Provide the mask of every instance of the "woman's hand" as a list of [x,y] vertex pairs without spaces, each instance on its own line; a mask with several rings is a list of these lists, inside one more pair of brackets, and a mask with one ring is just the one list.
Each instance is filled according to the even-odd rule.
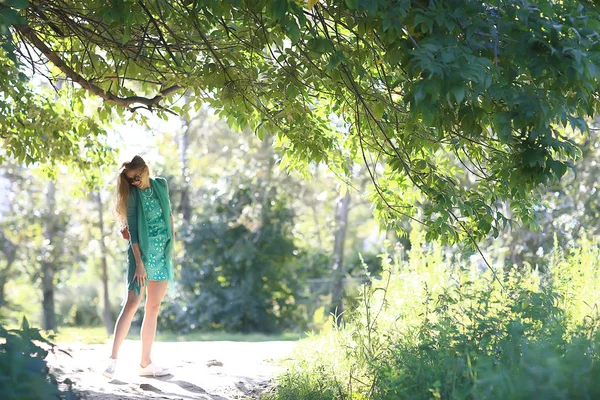
[[145,267],[143,263],[139,263],[135,265],[137,266],[136,267],[134,275],[134,280],[137,280],[140,287],[141,289],[145,284],[147,279],[147,275]]
[[130,234],[127,226],[125,226],[121,228],[121,233],[123,237],[125,240],[129,240],[130,238]]

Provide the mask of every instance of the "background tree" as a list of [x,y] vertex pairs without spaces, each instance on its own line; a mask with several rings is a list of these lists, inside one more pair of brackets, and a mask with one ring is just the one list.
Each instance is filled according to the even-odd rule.
[[576,139],[582,155],[575,168],[567,172],[562,180],[546,187],[540,191],[540,202],[536,210],[536,226],[514,226],[495,241],[485,245],[491,258],[504,257],[509,265],[522,265],[526,263],[544,268],[549,261],[547,255],[553,252],[556,246],[560,248],[570,248],[578,245],[584,237],[590,238],[598,235],[600,226],[598,222],[600,206],[598,176],[600,169],[598,162],[600,155],[598,140],[597,120],[593,122],[590,134]]
[[[50,80],[66,78],[75,83],[71,97],[74,110],[81,109],[85,91],[106,101],[99,112],[100,119],[142,109],[155,110],[159,115],[180,110],[168,97],[185,88],[191,92],[194,100],[207,102],[235,127],[252,129],[261,139],[266,134],[277,135],[292,167],[302,168],[308,162],[323,162],[345,175],[345,152],[371,169],[378,219],[401,230],[400,216],[414,216],[421,198],[431,204],[419,218],[429,232],[429,237],[451,242],[478,240],[510,223],[499,206],[510,200],[512,220],[530,223],[536,198],[530,195],[540,185],[564,174],[578,154],[569,129],[587,131],[585,115],[592,116],[597,110],[596,90],[600,43],[597,39],[599,9],[590,1],[504,1],[497,5],[466,0],[444,2],[396,1],[340,1],[303,3],[289,0],[200,2],[119,1],[60,2],[14,0],[3,4],[0,11],[4,44],[10,58],[21,60],[33,70],[41,60],[51,62]],[[477,179],[469,190],[455,183],[464,169],[470,169]],[[464,168],[454,169],[442,161],[447,153],[463,160]],[[348,129],[340,131],[331,126],[331,114],[341,117]],[[386,166],[383,172],[374,167],[382,161]],[[83,129],[74,136],[84,137]]]
[[0,247],[2,254],[2,258],[3,262],[0,271],[0,309],[7,306],[8,303],[6,299],[5,291],[6,285],[10,279],[14,276],[14,264],[16,260],[17,246],[0,231]]
[[[83,112],[74,112],[69,100],[61,96],[61,92],[57,87],[58,95],[41,86],[34,88],[20,66],[8,58],[3,49],[0,49],[0,90],[3,95],[0,105],[0,138],[3,144],[0,154],[0,163],[8,160],[24,164],[42,163],[46,168],[45,172],[51,176],[55,174],[57,165],[69,165],[81,173],[86,173],[98,166],[111,161],[112,151],[106,145],[106,132],[95,118],[85,116]],[[0,15],[7,10],[4,5],[0,5]],[[0,16],[0,32],[2,25]]]
[[[190,160],[188,178],[175,176],[170,181],[174,209],[181,209],[179,192],[188,187],[192,210],[190,228],[181,236],[184,241],[185,255],[181,262],[181,294],[175,303],[165,310],[167,327],[186,330],[204,328],[248,331],[252,330],[273,331],[291,328],[297,324],[306,324],[309,310],[299,304],[306,272],[315,270],[315,261],[306,266],[307,255],[297,247],[295,237],[299,234],[293,211],[306,197],[306,184],[279,171],[274,165],[278,156],[267,137],[261,142],[250,134],[232,131],[205,110],[200,110],[198,115],[191,118],[192,124],[182,124],[181,130],[171,133],[175,138],[184,132],[192,138],[186,151],[197,156]],[[171,145],[181,143],[166,137],[164,145],[159,146],[168,166],[157,167],[168,171],[176,169],[168,155],[178,151]],[[322,273],[329,274],[329,266],[322,260],[317,265],[322,269]],[[318,221],[326,210],[319,209]],[[308,214],[311,223],[315,217]]]
[[45,200],[46,207],[43,217],[44,245],[41,249],[41,268],[42,300],[44,319],[43,329],[57,331],[57,325],[55,313],[55,306],[54,285],[56,264],[60,247],[59,243],[60,239],[60,227],[58,221],[56,210],[56,186],[54,182],[49,182],[47,186]]
[[[362,198],[362,184],[349,181],[357,163],[371,182],[369,198],[385,231],[410,230],[408,220],[426,225],[427,238],[462,244],[492,236],[498,248],[536,248],[539,238],[513,229],[512,238],[501,238],[500,231],[520,222],[527,227],[555,203],[543,204],[539,187],[556,185],[564,212],[576,218],[581,207],[565,200],[578,189],[558,182],[581,153],[579,131],[588,129],[584,118],[597,110],[598,10],[586,1],[504,1],[497,5],[461,0],[445,2],[361,1],[298,2],[286,0],[250,2],[131,1],[127,0],[75,2],[9,0],[0,4],[0,33],[4,52],[0,90],[7,95],[0,103],[4,143],[0,157],[37,168],[38,161],[57,180],[56,205],[64,239],[56,241],[55,283],[59,324],[98,324],[103,312],[98,288],[83,281],[101,271],[99,236],[107,241],[107,268],[116,272],[124,263],[119,239],[108,217],[106,236],[98,232],[97,207],[91,198],[78,201],[76,216],[64,205],[80,178],[105,194],[101,180],[113,178],[98,165],[114,165],[111,124],[130,138],[134,123],[159,133],[149,140],[160,150],[148,152],[157,173],[168,177],[186,244],[178,250],[177,269],[186,276],[185,287],[166,314],[179,322],[178,329],[191,329],[192,324],[233,329],[283,330],[294,322],[308,328],[323,308],[311,298],[330,305],[335,228],[336,176],[359,188],[349,211],[343,262],[349,282],[364,272],[359,251],[370,273],[380,269],[383,241]],[[15,271],[28,271],[8,282],[7,298],[25,301],[11,289],[28,275],[39,286],[43,227],[40,217],[46,206],[41,192],[48,182],[28,170],[22,172],[4,235],[18,247]],[[241,305],[252,292],[273,294],[257,296],[242,312],[230,316],[217,307],[202,310],[193,280],[207,287],[204,300]],[[199,253],[203,241],[244,249],[237,253]],[[59,164],[74,166],[83,172],[68,177]],[[62,89],[48,95],[46,80]],[[462,257],[462,251],[447,246],[448,255]],[[148,110],[167,120],[163,125]],[[282,246],[269,247],[265,237]],[[198,110],[207,114],[196,120]]]
[[108,270],[108,249],[106,245],[106,239],[107,231],[105,227],[104,206],[101,192],[98,190],[91,194],[94,199],[97,208],[98,224],[98,228],[99,234],[98,241],[100,245],[100,275],[102,283],[103,307],[103,317],[106,330],[108,334],[112,333],[114,329],[114,322],[111,309]]
[[343,292],[344,280],[346,273],[344,255],[344,251],[346,239],[346,234],[348,223],[348,216],[350,209],[350,205],[351,197],[350,192],[346,191],[347,192],[340,196],[336,205],[336,228],[333,254],[332,277],[332,299],[331,312],[337,317],[338,325],[341,325],[341,316],[344,312]]

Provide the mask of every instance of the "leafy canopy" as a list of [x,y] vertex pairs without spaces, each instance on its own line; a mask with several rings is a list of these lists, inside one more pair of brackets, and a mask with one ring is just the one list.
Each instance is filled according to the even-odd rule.
[[[5,40],[0,51],[0,137],[3,143],[3,149],[0,153],[0,163],[10,159],[23,164],[41,163],[45,168],[47,173],[52,176],[57,172],[54,167],[58,164],[69,164],[82,171],[90,172],[112,159],[113,154],[112,149],[105,144],[106,131],[103,125],[96,119],[86,115],[82,110],[74,110],[72,101],[64,95],[64,90],[51,91],[42,87],[35,87],[29,82],[30,78],[26,73],[27,71],[15,56],[15,47],[11,40]],[[24,19],[14,10],[0,4],[0,33],[7,34],[6,22],[23,23]],[[27,2],[19,1],[8,1],[4,3],[22,8]],[[86,174],[87,181],[92,182],[98,179],[97,174]]]
[[311,162],[323,162],[346,176],[352,161],[361,162],[371,173],[376,216],[391,226],[399,226],[400,217],[409,216],[427,225],[429,237],[454,242],[495,234],[512,220],[503,214],[499,205],[510,200],[513,219],[531,224],[536,188],[561,177],[580,154],[572,136],[588,129],[585,117],[596,113],[600,47],[598,9],[589,1],[511,0],[490,3],[468,0],[433,1],[415,0],[351,0],[311,1],[273,0],[175,1],[91,0],[86,2],[5,0],[0,7],[0,28],[8,54],[33,66],[38,56],[52,63],[51,80],[64,75],[76,83],[71,95],[80,98],[87,92],[105,99],[101,117],[107,120],[114,111],[125,117],[143,107],[163,115],[190,111],[175,105],[177,91],[189,90],[198,104],[206,101],[236,128],[252,128],[261,139],[265,133],[276,134],[286,167],[299,168]]

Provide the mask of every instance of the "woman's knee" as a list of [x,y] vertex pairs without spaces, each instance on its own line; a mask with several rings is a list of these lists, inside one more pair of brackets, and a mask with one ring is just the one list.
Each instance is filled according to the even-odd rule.
[[166,281],[150,281],[148,287],[145,307],[147,312],[154,312],[158,313],[161,304],[166,291]]
[[154,314],[158,315],[158,314],[160,310],[161,303],[159,301],[158,303],[154,302],[147,302],[145,305],[145,313],[148,314]]
[[127,310],[137,310],[141,302],[142,298],[141,294],[138,296],[133,295],[135,294],[130,294],[127,299],[125,303],[124,308]]

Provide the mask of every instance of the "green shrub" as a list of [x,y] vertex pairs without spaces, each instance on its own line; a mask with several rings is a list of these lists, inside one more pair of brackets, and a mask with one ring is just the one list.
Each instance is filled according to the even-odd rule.
[[542,398],[547,399],[600,398],[600,371],[596,352],[599,342],[582,328],[572,335],[566,333],[564,313],[558,306],[560,297],[547,288],[540,292],[519,289],[517,280],[505,286],[508,292],[458,287],[439,296],[434,306],[426,316],[413,339],[400,338],[390,350],[390,357],[372,371],[378,383],[373,398],[384,399],[410,398],[415,399],[519,399]]
[[[49,352],[55,351],[55,346],[50,342],[41,336],[39,329],[31,328],[24,317],[21,329],[6,329],[0,325],[0,398],[4,400],[20,400],[63,399],[72,400],[76,398],[71,389],[71,382],[65,382],[69,389],[65,392],[60,390],[57,380],[49,371],[45,358]],[[42,345],[50,349],[45,349]]]
[[[496,271],[498,280],[478,265],[465,262],[450,262],[439,245],[412,246],[409,263],[397,254],[382,254],[383,275],[363,288],[359,307],[346,318],[346,326],[307,340],[298,349],[288,373],[280,378],[279,385],[271,399],[454,399],[600,399],[600,344],[598,308],[600,297],[597,263],[599,251],[596,243],[583,239],[579,247],[565,253],[557,251],[549,258],[546,273],[520,267]],[[320,392],[323,397],[313,397]]]

